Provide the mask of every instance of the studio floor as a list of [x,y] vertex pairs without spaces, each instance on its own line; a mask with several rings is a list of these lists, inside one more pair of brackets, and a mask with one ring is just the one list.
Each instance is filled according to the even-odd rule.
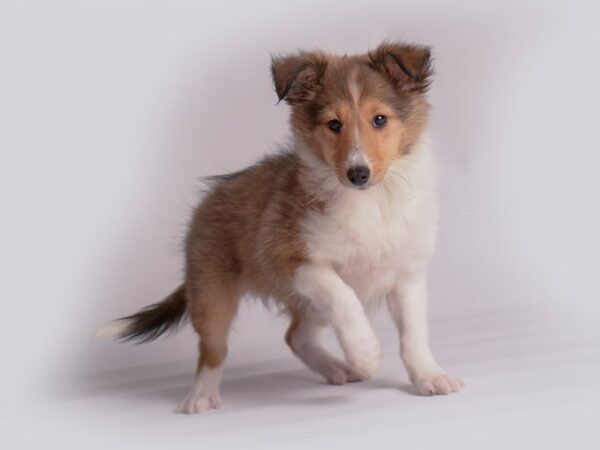
[[233,358],[227,367],[222,388],[223,405],[220,410],[197,416],[173,415],[174,406],[184,396],[193,376],[193,360],[125,369],[96,374],[34,411],[36,427],[21,436],[22,448],[76,448],[261,449],[370,448],[468,448],[505,449],[555,448],[600,449],[600,439],[597,429],[600,412],[600,348],[597,333],[585,324],[578,328],[565,319],[541,309],[525,309],[432,323],[434,349],[447,371],[461,376],[467,384],[462,392],[448,396],[425,397],[414,395],[397,355],[395,341],[389,329],[384,336],[385,360],[380,374],[372,381],[342,386],[329,386],[303,368],[295,359],[282,353],[272,357],[270,352]]

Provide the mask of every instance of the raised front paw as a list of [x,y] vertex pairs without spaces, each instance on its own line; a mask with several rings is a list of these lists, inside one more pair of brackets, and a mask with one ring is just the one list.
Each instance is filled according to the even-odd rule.
[[380,367],[382,356],[382,351],[379,342],[375,339],[365,339],[365,340],[357,342],[352,346],[351,350],[346,352],[348,363],[352,371],[359,380],[366,380],[372,378],[376,373]]
[[420,395],[445,395],[457,392],[463,387],[465,386],[464,382],[458,378],[442,372],[428,372],[412,376],[413,383]]
[[330,357],[332,358],[323,359],[315,370],[319,373],[331,384],[336,385],[342,385],[346,383],[350,383],[364,381],[368,378],[355,370],[347,363],[336,358]]

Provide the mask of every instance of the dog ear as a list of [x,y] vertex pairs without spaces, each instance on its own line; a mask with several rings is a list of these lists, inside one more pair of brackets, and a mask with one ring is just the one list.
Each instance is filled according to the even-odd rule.
[[372,66],[377,70],[385,74],[401,93],[406,93],[414,92],[421,93],[426,92],[430,85],[433,72],[431,53],[431,47],[396,43],[386,41],[381,44],[374,50],[368,53]]
[[327,64],[327,59],[325,55],[319,52],[301,52],[297,54],[280,56],[272,56],[272,61],[271,68],[274,85],[279,101],[284,100],[291,105],[302,103],[310,100],[314,98]]

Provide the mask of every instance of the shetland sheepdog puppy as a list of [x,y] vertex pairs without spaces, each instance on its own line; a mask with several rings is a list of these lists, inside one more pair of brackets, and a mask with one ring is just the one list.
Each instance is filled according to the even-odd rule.
[[[435,243],[438,217],[435,165],[424,138],[429,108],[425,94],[431,82],[432,66],[429,47],[386,42],[366,54],[338,56],[319,51],[273,56],[271,69],[277,97],[290,105],[291,145],[284,151],[267,157],[242,171],[212,178],[210,190],[195,211],[186,240],[185,280],[166,299],[130,316],[116,320],[99,331],[100,336],[145,342],[156,338],[188,317],[200,338],[197,376],[189,393],[176,410],[182,413],[199,413],[220,407],[219,385],[227,350],[228,333],[242,297],[249,296],[274,301],[291,320],[284,338],[294,354],[309,368],[333,385],[362,381],[375,376],[383,353],[366,313],[385,302],[399,332],[400,354],[412,383],[420,395],[447,394],[458,391],[464,384],[459,379],[444,372],[436,362],[428,344],[426,268]],[[324,327],[332,326],[346,358],[337,358],[324,348],[318,338]]]

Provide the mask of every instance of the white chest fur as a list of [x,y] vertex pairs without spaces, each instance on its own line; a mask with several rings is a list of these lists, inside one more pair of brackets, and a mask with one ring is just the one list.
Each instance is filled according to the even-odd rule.
[[400,281],[405,274],[418,270],[422,270],[434,246],[437,224],[437,203],[435,195],[435,169],[426,149],[422,149],[418,155],[409,155],[389,169],[384,181],[363,192],[346,188],[334,192],[324,211],[310,213],[303,222],[304,238],[311,261],[331,264],[346,283],[351,286],[367,308],[379,303],[396,282]]

